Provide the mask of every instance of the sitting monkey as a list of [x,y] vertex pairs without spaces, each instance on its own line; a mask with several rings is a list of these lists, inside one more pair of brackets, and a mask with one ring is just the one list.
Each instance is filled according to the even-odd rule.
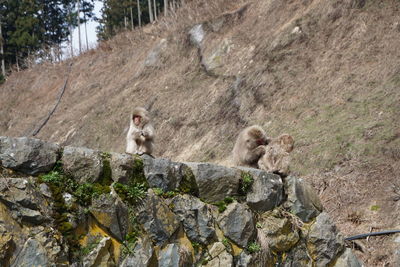
[[153,152],[154,130],[153,126],[150,122],[149,114],[147,110],[141,107],[138,107],[134,109],[130,118],[130,127],[126,139],[127,144],[126,149],[126,153],[133,154],[140,154],[138,155],[146,154],[150,154]]
[[245,166],[250,167],[257,168],[257,163],[259,159],[265,152],[265,145],[269,142],[265,132],[261,127],[257,125],[253,125],[244,129],[239,135],[236,141],[235,145],[233,149],[233,161],[236,166]]
[[290,157],[289,153],[293,150],[294,144],[294,139],[289,134],[283,134],[278,137],[272,140],[265,148],[266,151],[264,155],[259,159],[258,164],[259,168],[269,172],[277,173],[283,175],[289,175],[289,169]]

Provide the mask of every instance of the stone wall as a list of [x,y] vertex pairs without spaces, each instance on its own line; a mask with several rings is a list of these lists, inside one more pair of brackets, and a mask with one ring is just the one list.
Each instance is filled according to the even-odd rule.
[[102,152],[85,148],[65,147],[35,139],[0,137],[0,266],[211,266],[323,266],[361,266],[351,250],[345,246],[343,238],[325,212],[316,194],[301,178],[290,176],[285,178],[256,169],[244,168],[229,168],[206,163],[181,163],[159,158]]

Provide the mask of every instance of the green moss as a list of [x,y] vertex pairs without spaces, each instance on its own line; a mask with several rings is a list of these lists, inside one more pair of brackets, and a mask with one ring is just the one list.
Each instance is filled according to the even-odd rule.
[[242,170],[241,175],[239,190],[239,194],[242,195],[246,195],[250,189],[254,181],[254,179],[250,173],[248,172],[243,171]]
[[229,240],[226,238],[225,237],[222,241],[222,244],[228,249],[230,249],[230,245],[231,247]]
[[101,236],[90,236],[89,238],[86,246],[80,248],[80,256],[86,256],[97,247],[101,240]]
[[141,201],[146,197],[148,187],[143,183],[132,183],[128,185],[126,185],[119,183],[115,183],[113,186],[116,192],[124,202],[126,202],[131,205],[135,205]]
[[196,196],[200,195],[199,194],[199,189],[198,189],[194,174],[193,173],[189,167],[185,168],[184,174],[181,182],[178,188],[178,191],[184,193],[190,194]]
[[201,244],[197,242],[191,242],[193,248],[196,255],[200,250],[201,248]]
[[138,155],[134,155],[134,161],[132,171],[131,183],[135,184],[143,184],[147,187],[149,187],[147,180],[144,174],[144,167],[143,160]]
[[254,242],[250,242],[247,247],[248,252],[251,254],[258,252],[261,250],[261,247],[258,243]]
[[99,183],[102,185],[107,186],[111,185],[113,181],[112,178],[112,171],[110,162],[111,158],[111,154],[107,152],[102,152],[101,155],[103,163],[103,167],[102,174],[100,178]]
[[158,196],[162,196],[163,192],[164,193],[162,189],[160,188],[152,188],[154,193]]
[[218,201],[214,203],[213,204],[217,206],[220,213],[224,212],[229,204],[233,203],[234,199],[234,198],[227,196],[229,197],[225,197],[225,199],[221,201]]

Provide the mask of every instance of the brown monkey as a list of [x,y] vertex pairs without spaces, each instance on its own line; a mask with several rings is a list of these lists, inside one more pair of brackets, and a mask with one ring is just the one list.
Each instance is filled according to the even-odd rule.
[[283,134],[278,137],[272,140],[265,148],[266,151],[264,155],[259,159],[258,164],[259,168],[264,170],[270,172],[278,173],[284,175],[289,175],[289,169],[290,157],[289,153],[293,150],[294,146],[294,141],[293,137],[287,134]]
[[265,132],[261,127],[257,125],[252,126],[248,127],[241,131],[237,139],[233,149],[233,161],[236,166],[245,166],[250,167],[257,168],[257,163],[259,159],[265,152],[265,146],[268,142],[268,138]]
[[126,153],[135,154],[150,154],[153,152],[154,130],[153,126],[150,122],[149,114],[147,110],[141,107],[138,107],[134,109],[130,118],[130,127],[126,139],[127,144],[126,149]]

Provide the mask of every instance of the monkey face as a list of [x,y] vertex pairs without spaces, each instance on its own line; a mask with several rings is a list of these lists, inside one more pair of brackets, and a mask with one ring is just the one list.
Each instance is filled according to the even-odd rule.
[[132,121],[133,119],[133,121],[136,126],[140,126],[139,125],[141,122],[141,117],[139,116],[133,116]]

